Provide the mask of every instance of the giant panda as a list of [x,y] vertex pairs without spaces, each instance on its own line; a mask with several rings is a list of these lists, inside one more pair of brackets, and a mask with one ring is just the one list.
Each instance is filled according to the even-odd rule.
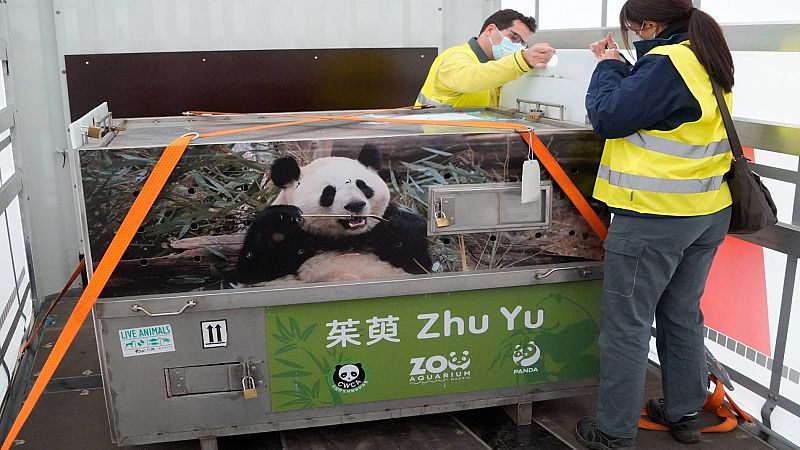
[[[257,214],[248,229],[237,263],[238,282],[245,285],[276,280],[311,282],[352,280],[389,277],[430,272],[431,263],[426,236],[427,223],[424,217],[401,209],[390,201],[389,188],[377,172],[381,164],[381,155],[375,146],[368,144],[362,148],[357,160],[343,157],[323,157],[301,167],[293,157],[283,157],[275,160],[271,168],[271,180],[282,189],[272,204]],[[352,215],[352,218],[332,217],[303,217],[302,214],[323,214]],[[378,215],[381,219],[362,215]]]

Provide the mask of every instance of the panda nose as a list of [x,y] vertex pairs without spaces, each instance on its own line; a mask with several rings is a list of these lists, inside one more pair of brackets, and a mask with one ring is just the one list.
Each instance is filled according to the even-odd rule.
[[344,206],[345,209],[351,212],[356,213],[360,212],[363,209],[366,204],[366,202],[362,201],[354,201]]

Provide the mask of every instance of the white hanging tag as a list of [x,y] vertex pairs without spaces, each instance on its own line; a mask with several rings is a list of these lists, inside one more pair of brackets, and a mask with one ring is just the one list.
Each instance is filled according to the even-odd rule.
[[540,201],[541,193],[541,185],[540,166],[538,161],[528,159],[523,162],[522,179],[521,202],[524,203]]

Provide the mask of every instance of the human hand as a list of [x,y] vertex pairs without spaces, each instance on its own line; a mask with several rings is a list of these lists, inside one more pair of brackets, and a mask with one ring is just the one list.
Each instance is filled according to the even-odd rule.
[[590,44],[590,49],[598,61],[613,59],[624,61],[619,52],[618,44],[613,40],[613,36],[611,32],[609,32],[606,38]]
[[545,68],[552,57],[555,54],[556,50],[547,43],[537,43],[524,50],[522,54],[525,61],[530,67],[540,69]]

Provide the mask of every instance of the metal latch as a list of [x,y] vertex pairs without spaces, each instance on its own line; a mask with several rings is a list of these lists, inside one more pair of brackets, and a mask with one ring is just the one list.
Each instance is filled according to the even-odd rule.
[[103,137],[110,132],[126,131],[126,127],[113,125],[112,112],[107,112],[109,113],[98,121],[92,120],[92,125],[88,126],[80,126],[83,129],[84,143],[87,143],[87,138],[91,138],[98,139]]
[[[517,110],[524,114],[527,114],[528,118],[534,121],[537,121],[544,117],[545,118],[554,119],[556,118],[548,116],[546,107],[553,107],[559,109],[559,115],[558,120],[563,121],[565,113],[565,106],[566,105],[535,100],[531,100],[516,98]],[[529,113],[524,113],[521,108],[521,104],[527,104],[531,106]],[[545,109],[541,109],[544,105]]]
[[522,182],[508,183],[461,184],[429,186],[428,191],[428,204],[433,206],[429,209],[428,224],[428,236],[446,234],[463,234],[483,232],[546,229],[550,227],[552,203],[552,187],[550,181],[542,181],[535,189],[539,189],[539,193],[533,201],[522,203]]
[[192,395],[220,393],[227,393],[237,395],[240,391],[246,400],[258,397],[257,389],[267,387],[267,376],[265,363],[261,361],[251,361],[247,362],[238,362],[222,363],[194,366],[173,367],[165,369],[167,397],[174,397]]

